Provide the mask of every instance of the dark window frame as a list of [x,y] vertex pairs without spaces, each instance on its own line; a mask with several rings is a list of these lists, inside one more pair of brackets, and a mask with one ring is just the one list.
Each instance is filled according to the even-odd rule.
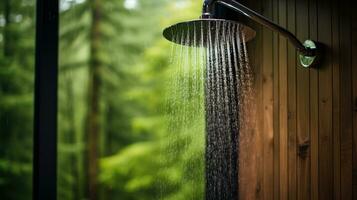
[[34,125],[33,170],[33,200],[56,200],[57,194],[57,188],[56,184],[57,180],[57,101],[58,75],[58,41],[59,19],[59,0],[36,0],[36,27],[35,60],[35,70]]

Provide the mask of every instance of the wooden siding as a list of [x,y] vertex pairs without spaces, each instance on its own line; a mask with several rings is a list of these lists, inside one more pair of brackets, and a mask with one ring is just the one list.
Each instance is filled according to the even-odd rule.
[[253,22],[248,22],[257,32],[257,37],[249,45],[250,58],[256,74],[255,84],[257,93],[258,124],[257,157],[257,176],[255,193],[255,199],[300,200],[335,199],[348,200],[357,199],[357,17],[356,4],[351,0],[248,0],[241,2],[291,31],[302,41],[312,39],[321,42],[325,46],[324,59],[315,69],[305,69],[299,66],[296,50],[286,39],[271,31]]

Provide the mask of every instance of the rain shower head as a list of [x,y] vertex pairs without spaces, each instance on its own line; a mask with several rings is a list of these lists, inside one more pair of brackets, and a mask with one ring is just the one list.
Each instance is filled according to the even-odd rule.
[[[302,44],[292,33],[261,15],[237,2],[234,0],[205,0],[203,4],[203,9],[201,19],[178,23],[167,28],[163,32],[163,36],[168,40],[175,43],[191,46],[201,46],[208,47],[209,36],[218,37],[223,34],[231,33],[233,35],[239,35],[240,32],[245,38],[244,42],[247,42],[255,37],[256,34],[254,30],[247,26],[235,20],[225,19],[221,19],[215,13],[217,10],[218,5],[228,8],[237,13],[242,14],[252,20],[272,30],[277,32],[288,39],[292,43],[299,53],[299,60],[301,65],[307,68],[316,65],[316,64],[320,57],[320,51],[318,43],[311,40],[307,40]],[[177,36],[189,36],[192,40],[184,42],[177,40]],[[219,35],[209,33],[216,33],[219,29]],[[231,28],[236,27],[238,28]]]
[[[244,41],[246,42],[254,38],[256,34],[254,30],[249,27],[237,22],[237,21],[222,19],[216,19],[212,18],[210,19],[201,19],[183,22],[178,23],[169,27],[164,30],[163,35],[166,39],[172,42],[189,46],[194,46],[198,47],[202,46],[205,47],[209,46],[208,41],[216,42],[217,37],[221,37],[222,34],[238,35],[240,32],[244,37]],[[179,36],[189,36],[187,37],[192,39],[184,42],[178,40]]]

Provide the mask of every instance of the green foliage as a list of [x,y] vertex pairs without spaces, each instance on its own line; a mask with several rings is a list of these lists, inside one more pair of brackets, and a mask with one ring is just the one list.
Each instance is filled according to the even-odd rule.
[[[174,200],[203,199],[203,181],[204,117],[201,108],[202,99],[189,99],[185,104],[176,102],[180,91],[171,84],[173,77],[193,79],[178,74],[174,65],[170,61],[171,44],[162,38],[162,29],[173,23],[198,16],[201,2],[193,0],[138,0],[138,7],[131,9],[124,8],[124,0],[107,0],[101,1],[102,14],[100,19],[101,39],[98,47],[101,64],[100,75],[102,83],[100,94],[100,113],[99,118],[102,124],[98,144],[101,153],[97,161],[100,165],[99,180],[100,199],[151,200],[161,199]],[[34,0],[21,0],[17,1],[3,0],[0,7],[0,190],[3,199],[31,199],[33,105],[34,43]],[[69,0],[61,0],[60,35],[60,61],[58,125],[58,200],[76,200],[85,199],[87,176],[85,172],[87,160],[85,152],[87,140],[86,135],[86,115],[87,111],[90,50],[90,37],[91,15],[90,11],[93,1]],[[10,11],[10,22],[4,24],[6,11]],[[10,10],[6,10],[6,2],[10,2]]]
[[34,45],[34,1],[30,0],[13,1],[5,0],[0,2],[0,190],[1,198],[9,200],[22,199],[30,199],[32,191],[31,185],[32,179],[32,159],[33,99]]

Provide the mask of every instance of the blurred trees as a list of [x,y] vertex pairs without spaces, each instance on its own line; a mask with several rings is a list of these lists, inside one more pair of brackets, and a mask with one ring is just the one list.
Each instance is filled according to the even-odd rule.
[[[113,154],[125,145],[137,140],[142,136],[131,135],[129,131],[131,127],[130,117],[139,109],[136,103],[126,99],[124,93],[138,81],[136,76],[131,70],[145,47],[159,30],[150,29],[159,22],[157,18],[146,22],[141,20],[153,16],[160,8],[161,2],[143,2],[139,4],[146,9],[127,10],[124,6],[124,1],[89,1],[85,2],[69,2],[62,11],[61,26],[61,57],[60,62],[61,68],[60,85],[64,84],[66,89],[60,91],[60,103],[61,116],[60,121],[60,137],[69,138],[74,134],[79,136],[74,140],[69,140],[65,143],[61,143],[59,148],[60,160],[60,173],[67,174],[67,176],[59,176],[60,191],[60,195],[64,195],[63,198],[71,198],[73,190],[79,193],[75,197],[79,198],[91,195],[86,198],[96,199],[98,168],[98,164],[100,156]],[[66,164],[72,160],[68,158],[73,156],[74,166],[70,167]],[[70,117],[65,115],[75,115],[72,110],[80,111],[76,117]],[[73,171],[82,172],[73,177]],[[77,120],[74,125],[70,126],[72,120]],[[79,83],[72,80],[80,78]],[[72,109],[66,109],[71,104]],[[106,194],[103,188],[101,194]],[[69,186],[72,190],[66,190]],[[69,127],[63,126],[67,123]]]
[[[169,90],[175,89],[166,86],[170,78],[176,75],[169,62],[171,45],[162,38],[162,29],[173,22],[196,17],[200,8],[200,2],[192,1],[169,1],[165,0],[145,1],[137,1],[137,7],[131,8],[124,7],[127,2],[118,0],[106,1],[95,0],[73,5],[62,13],[61,28],[61,68],[62,74],[60,84],[68,84],[68,79],[78,79],[71,87],[75,95],[72,103],[68,103],[70,94],[61,86],[61,98],[65,99],[60,105],[63,116],[68,114],[67,106],[75,103],[74,109],[81,113],[76,114],[76,124],[84,124],[77,127],[78,140],[65,146],[62,142],[59,154],[62,162],[59,174],[60,182],[59,189],[63,199],[73,198],[72,185],[82,185],[82,194],[87,192],[79,178],[64,180],[63,173],[73,178],[73,172],[67,166],[70,154],[82,155],[86,148],[93,153],[86,157],[77,156],[76,162],[83,162],[78,165],[84,167],[78,171],[85,172],[87,167],[93,167],[97,177],[93,177],[95,187],[99,194],[99,199],[172,199],[198,199],[203,196],[203,140],[196,131],[203,131],[202,115],[190,123],[199,125],[189,130],[180,127],[179,118],[170,117],[164,106],[171,99],[175,99]],[[60,128],[64,130],[63,124],[70,124],[68,117],[61,117]],[[73,152],[68,151],[77,144],[80,148]],[[72,131],[60,131],[61,137],[67,132],[72,135]],[[198,143],[185,146],[190,140]],[[169,129],[170,124],[175,124],[176,129]],[[100,161],[100,168],[95,167]],[[198,105],[192,103],[193,107]]]
[[[176,104],[168,110],[163,105],[174,103],[177,99],[173,94],[174,88],[169,86],[170,79],[176,75],[175,66],[169,62],[171,45],[164,41],[161,34],[163,27],[180,20],[198,17],[201,2],[192,0],[61,0],[60,37],[60,56],[58,128],[58,199],[64,200],[97,199],[123,199],[127,200],[164,199],[182,200],[191,199],[200,199],[203,195],[203,140],[200,133],[204,128],[202,115],[190,120],[190,124],[183,127],[179,122],[181,116],[170,116],[170,109],[179,109],[181,105]],[[15,1],[5,0],[0,3],[0,176],[0,191],[3,199],[31,199],[31,190],[32,128],[34,56],[34,0],[23,0]],[[191,101],[184,105],[194,109],[198,102]]]
[[34,1],[30,0],[20,0],[18,1],[4,0],[0,2],[0,190],[1,198],[9,200],[16,199],[28,199],[31,195],[32,154],[32,138],[33,116],[33,101],[34,47]]

